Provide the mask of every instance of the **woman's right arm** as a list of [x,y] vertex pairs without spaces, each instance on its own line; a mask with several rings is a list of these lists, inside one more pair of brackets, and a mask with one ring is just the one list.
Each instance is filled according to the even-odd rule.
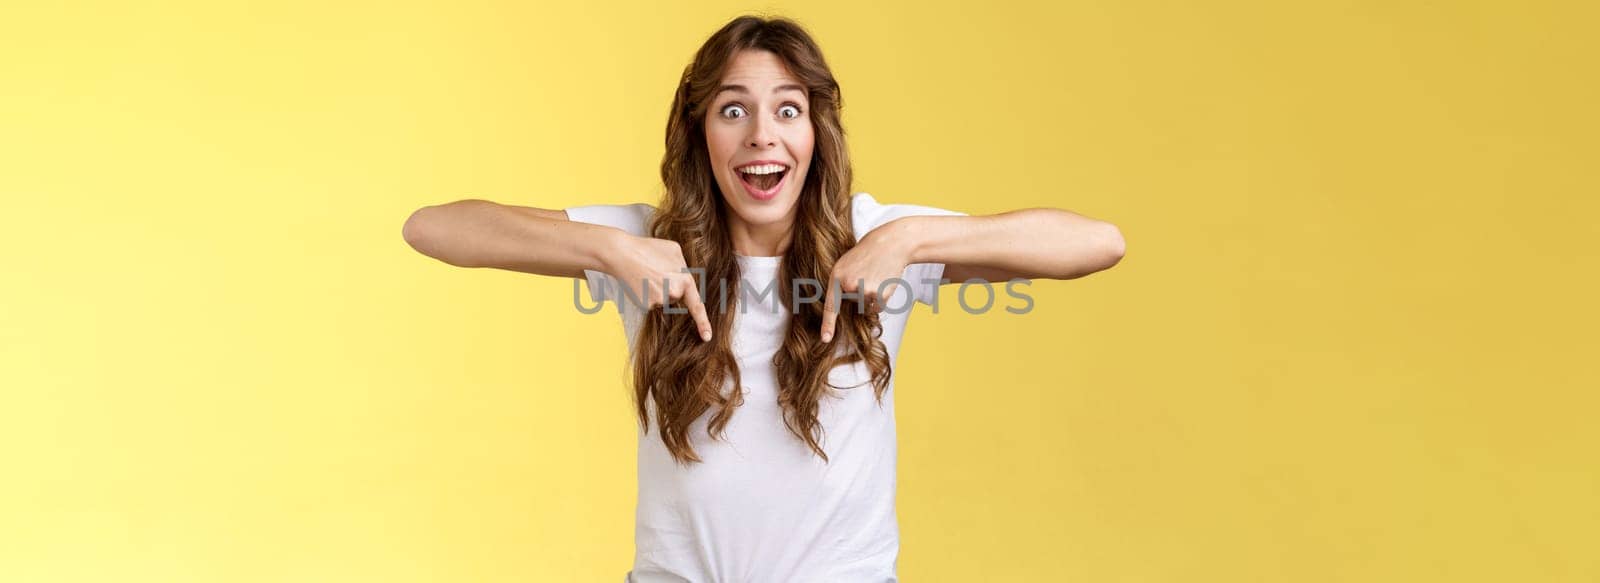
[[618,228],[569,220],[565,211],[502,204],[484,200],[470,199],[420,208],[407,219],[402,230],[405,241],[418,252],[454,266],[480,268],[487,267],[541,275],[583,278],[586,270],[608,273],[644,304],[653,308],[670,301],[688,310],[703,340],[710,340],[711,328],[693,275],[687,271],[681,248],[675,241],[636,236]]
[[623,239],[632,236],[619,229],[568,220],[564,211],[502,204],[484,200],[470,199],[424,207],[413,212],[404,224],[403,237],[408,244],[420,253],[458,267],[495,268],[541,275],[583,278],[585,270],[606,271],[607,253],[623,247]]

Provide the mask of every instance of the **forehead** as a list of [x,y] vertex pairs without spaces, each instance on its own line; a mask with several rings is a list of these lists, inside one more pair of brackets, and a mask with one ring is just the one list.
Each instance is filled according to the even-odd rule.
[[773,86],[799,84],[799,80],[790,73],[786,65],[773,52],[758,50],[744,50],[736,54],[723,74],[721,81],[724,85],[735,84],[747,87],[753,92],[760,94],[767,94]]

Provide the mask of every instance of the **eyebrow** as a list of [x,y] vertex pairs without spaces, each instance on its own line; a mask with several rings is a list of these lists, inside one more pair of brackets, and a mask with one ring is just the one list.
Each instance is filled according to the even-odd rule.
[[[721,85],[713,95],[713,98],[726,91],[731,91],[739,93],[750,93],[749,89],[743,85],[733,84]],[[806,92],[803,86],[796,84],[785,84],[776,87],[772,90],[774,94],[784,91],[798,91],[804,95]]]

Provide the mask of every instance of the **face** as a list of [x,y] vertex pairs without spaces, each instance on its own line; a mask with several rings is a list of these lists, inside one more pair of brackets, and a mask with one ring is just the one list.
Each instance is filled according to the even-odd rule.
[[775,54],[765,51],[743,51],[737,54],[721,80],[706,116],[705,129],[711,165],[724,200],[740,220],[753,227],[780,225],[793,220],[793,213],[808,171],[813,151],[814,135],[810,117],[808,97],[803,85],[793,77]]

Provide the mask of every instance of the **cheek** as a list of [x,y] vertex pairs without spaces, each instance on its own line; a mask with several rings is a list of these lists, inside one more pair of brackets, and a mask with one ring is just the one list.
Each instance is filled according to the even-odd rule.
[[809,169],[815,146],[815,136],[812,127],[808,124],[802,128],[798,128],[788,141],[792,155],[798,164],[804,165]]
[[[730,142],[730,132],[717,130],[711,127],[706,127],[705,132],[706,147],[712,174],[716,180],[721,181],[730,177],[724,175],[727,164],[737,149],[737,141]],[[736,140],[736,136],[731,137]]]
[[815,141],[815,133],[811,124],[808,123],[798,128],[794,137],[795,151],[796,156],[802,155],[808,160],[814,149]]
[[740,150],[743,134],[738,128],[728,124],[708,124],[705,128],[705,133],[707,148],[713,158],[713,162],[722,163],[728,162]]

